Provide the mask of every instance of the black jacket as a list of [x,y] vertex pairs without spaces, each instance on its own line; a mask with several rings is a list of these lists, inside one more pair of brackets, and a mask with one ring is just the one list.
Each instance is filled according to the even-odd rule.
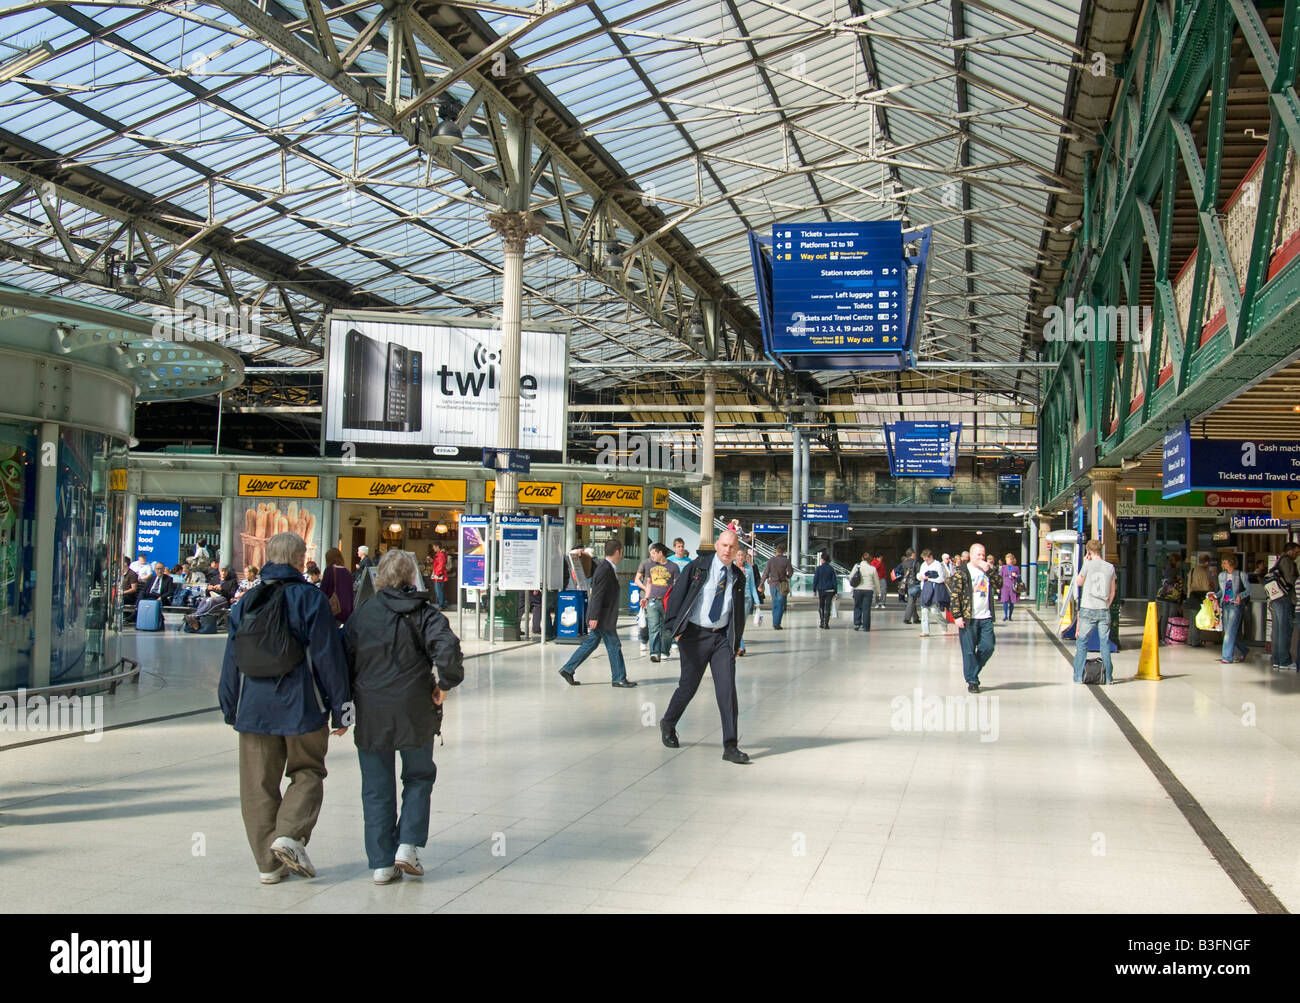
[[616,631],[619,611],[619,582],[615,571],[608,559],[601,559],[593,572],[587,610],[587,621],[597,621],[597,630]]
[[[709,580],[715,552],[705,552],[686,565],[669,593],[666,615],[666,623],[670,635],[676,637],[683,633],[689,623],[691,614],[699,599],[700,591]],[[733,565],[728,566],[732,596],[731,621],[728,625],[728,637],[733,651],[738,649],[743,634],[744,624],[745,575]]]
[[[463,658],[458,640],[444,615],[430,604],[428,594],[409,588],[400,590],[388,588],[358,606],[344,628],[343,639],[349,669],[356,714],[354,737],[357,748],[386,750],[419,747],[431,741],[435,732],[432,698],[436,666],[438,688],[448,691],[464,679]],[[422,642],[423,650],[418,650],[411,626]]]
[[142,582],[140,591],[137,595],[137,599],[159,599],[165,607],[174,589],[174,581],[171,575],[162,574],[159,589],[159,594],[155,594],[155,585],[159,579],[159,575],[154,575],[144,582]]

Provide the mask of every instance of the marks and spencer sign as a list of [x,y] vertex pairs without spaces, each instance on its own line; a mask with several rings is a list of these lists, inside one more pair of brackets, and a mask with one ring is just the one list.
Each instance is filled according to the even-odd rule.
[[583,483],[582,488],[581,505],[586,506],[609,507],[642,507],[644,503],[644,488],[640,486]]
[[318,497],[318,477],[297,475],[239,475],[238,495],[242,496],[251,496],[313,498]]
[[339,476],[337,484],[337,497],[342,500],[389,500],[462,503],[466,501],[466,480],[350,477]]

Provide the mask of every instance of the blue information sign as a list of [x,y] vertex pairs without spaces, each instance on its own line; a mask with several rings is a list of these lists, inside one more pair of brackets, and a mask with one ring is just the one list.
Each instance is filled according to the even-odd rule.
[[804,522],[848,522],[848,504],[801,503],[801,515]]
[[1129,535],[1150,532],[1150,517],[1117,517],[1117,534],[1122,535]]
[[[530,473],[530,454],[526,451],[515,449],[498,449],[490,447],[482,447],[482,467],[487,469],[526,474]],[[505,454],[505,459],[502,463],[501,454]]]
[[1192,450],[1189,424],[1185,422],[1180,426],[1167,432],[1164,437],[1162,451],[1162,497],[1169,498],[1190,492],[1192,488],[1191,479],[1191,460]]
[[956,447],[953,438],[954,428],[959,440],[961,426],[943,422],[900,421],[885,426],[886,441],[892,477],[950,477],[954,474]]
[[789,530],[789,525],[786,523],[755,523],[753,526],[753,533],[763,533],[786,534]]
[[898,220],[856,223],[785,224],[773,227],[773,349],[779,353],[860,353],[897,352],[905,346],[906,279],[901,224]]
[[1283,533],[1288,531],[1291,525],[1289,521],[1281,520],[1262,514],[1230,514],[1230,530],[1234,532],[1248,531],[1252,530],[1270,532],[1268,531]]
[[1196,490],[1286,491],[1300,489],[1300,440],[1225,440],[1191,439],[1189,427],[1185,425],[1166,434],[1164,439],[1162,497],[1171,498]]
[[144,555],[153,563],[161,560],[169,569],[179,562],[181,506],[175,503],[140,502],[137,510],[136,553]]

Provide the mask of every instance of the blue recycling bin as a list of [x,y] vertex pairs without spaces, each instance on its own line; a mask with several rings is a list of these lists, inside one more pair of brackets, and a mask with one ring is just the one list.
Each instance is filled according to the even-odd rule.
[[642,594],[641,588],[636,585],[635,580],[629,583],[629,598],[628,607],[629,613],[634,615],[638,613],[640,609],[640,602]]
[[580,638],[587,633],[587,621],[586,612],[587,594],[582,591],[561,591],[558,595],[557,622],[557,640],[563,643],[577,643]]

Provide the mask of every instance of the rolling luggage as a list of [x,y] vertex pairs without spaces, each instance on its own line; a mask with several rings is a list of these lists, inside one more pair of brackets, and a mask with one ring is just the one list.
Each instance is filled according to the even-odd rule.
[[162,631],[164,627],[161,599],[140,599],[137,604],[135,626],[137,631]]
[[1189,621],[1184,617],[1177,617],[1171,616],[1168,620],[1166,631],[1166,638],[1170,643],[1183,644],[1187,643],[1189,628]]

